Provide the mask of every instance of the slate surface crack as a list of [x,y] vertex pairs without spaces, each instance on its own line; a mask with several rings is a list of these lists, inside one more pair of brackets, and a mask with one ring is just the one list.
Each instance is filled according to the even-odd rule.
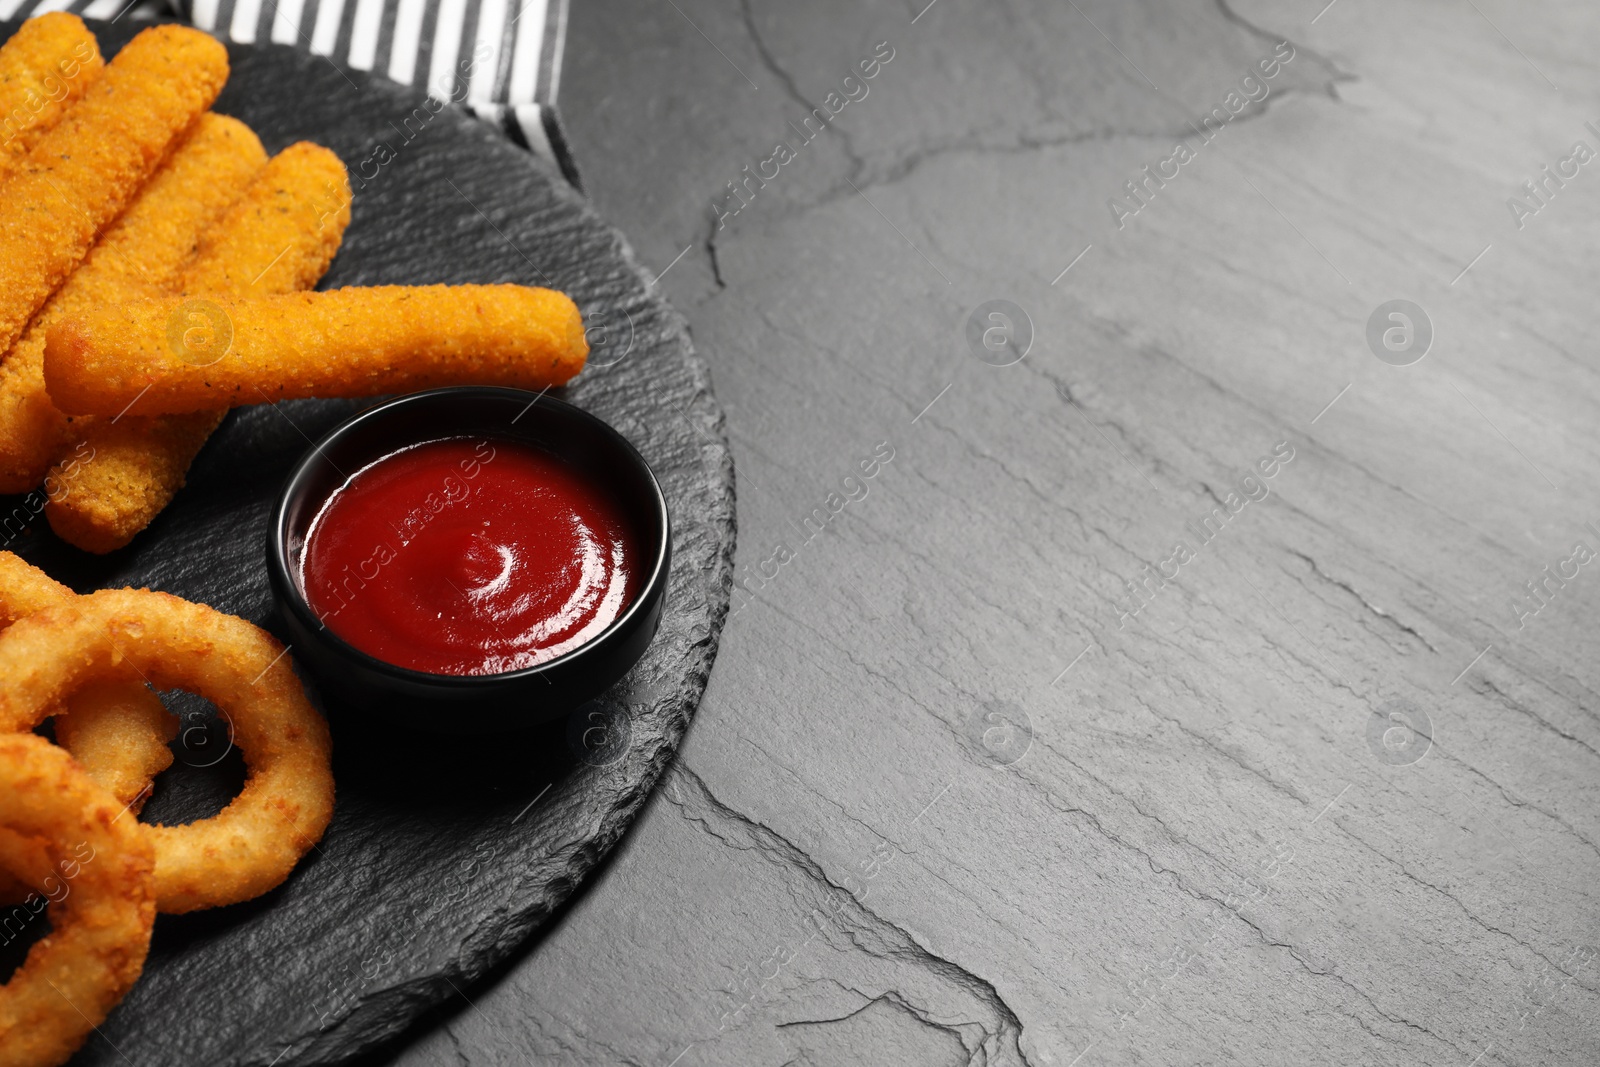
[[[1112,786],[1104,779],[1085,770],[1082,765],[1065,756],[1058,750],[1046,744],[1045,749],[1125,803],[1140,816],[1156,825],[1161,833],[1181,849],[1188,848],[1209,859],[1220,870],[1232,877],[1237,877],[1222,858],[1173,829],[1158,815],[1147,811],[1126,794]],[[1032,787],[1043,792],[1050,806],[1064,813],[1083,816],[1092,822],[1097,831],[1118,845],[1131,850],[1143,858],[1153,873],[1160,875],[1171,873],[1177,876],[1176,868],[1158,866],[1150,853],[1110,833],[1096,815],[1058,795],[1046,785],[1035,782],[1024,774],[1023,779]]]
[[1336,1013],[1355,1022],[1360,1029],[1370,1036],[1388,1044],[1401,1044],[1392,1037],[1372,1027],[1357,1014],[1346,1009],[1340,1007],[1335,1009]]
[[1059,507],[1063,506],[1057,496],[1042,490],[1030,477],[1013,471],[999,455],[983,450],[977,442],[936,420],[928,420],[927,424],[940,432],[952,437],[967,454],[999,468],[1000,472],[1009,480],[1021,486],[1041,502],[1051,507]]
[[1460,766],[1474,776],[1480,778],[1498,791],[1504,800],[1516,808],[1526,808],[1536,812],[1557,824],[1593,852],[1600,858],[1600,846],[1555,812],[1534,801],[1515,796],[1509,788],[1464,759],[1448,751],[1436,738],[1430,750],[1439,752],[1439,758],[1448,760]]
[[460,1038],[456,1033],[453,1025],[447,1023],[442,1028],[456,1058],[464,1067],[471,1067],[471,1061],[462,1046]]
[[[1418,1030],[1454,1049],[1449,1043],[1427,1028],[1402,1017],[1384,1012],[1370,995],[1336,972],[1319,970],[1306,961],[1292,943],[1274,940],[1241,910],[1235,911],[1207,892],[1190,888],[1183,874],[1177,869],[1159,864],[1149,852],[1110,830],[1097,814],[1085,808],[1076,806],[1064,797],[1055,803],[1055,794],[1046,788],[1047,798],[1052,800],[1052,806],[1064,813],[1079,815],[1106,839],[1140,857],[1153,873],[1166,879],[1182,893],[1197,901],[1215,904],[1227,910],[1252,930],[1261,941],[1269,946],[1286,950],[1301,968],[1314,976],[1331,978],[1350,989],[1381,1017],[1390,1022]],[[1125,801],[1141,815],[1152,820],[1165,829],[1165,825],[1160,819],[1145,812],[1124,796]],[[1232,874],[1221,860],[1200,849],[1226,872]],[[1167,835],[1177,841],[1187,843],[1169,830]]]
[[[876,177],[869,175],[862,165],[850,177],[862,191],[897,184],[932,160],[948,155],[1021,154],[1087,142],[1123,139],[1148,139],[1187,138],[1193,135],[1186,103],[1159,92],[1159,97],[1185,115],[1186,121],[1146,128],[1103,126],[1051,136],[1039,136],[1020,129],[1011,143],[985,142],[981,134],[969,134],[955,140],[920,148],[896,158]],[[1337,83],[1356,80],[1354,75],[1342,70],[1320,53],[1294,42],[1295,50],[1314,60],[1328,72],[1321,94],[1339,102]],[[1259,120],[1272,106],[1271,99],[1291,96],[1306,90],[1284,87],[1233,118],[1229,125]],[[1288,38],[1269,34],[1235,14],[1224,0],[1216,0],[1224,19],[1239,26],[1272,45]],[[809,208],[823,207],[855,191],[847,184],[825,191]],[[1048,113],[1050,109],[1042,104],[1040,110]]]
[[[879,169],[859,154],[849,134],[835,122],[826,127],[840,134],[841,149],[850,165],[849,178],[821,191],[813,200],[798,202],[794,209],[783,213],[781,218],[795,218],[865,193],[897,185],[930,163],[950,156],[999,156],[1024,155],[1086,143],[1125,140],[1162,141],[1195,136],[1188,119],[1168,125],[1157,123],[1147,127],[1120,128],[1108,125],[1056,134],[1038,134],[1019,129],[1009,141],[997,142],[980,133],[967,133],[955,139],[914,148],[895,156]],[[1304,90],[1284,87],[1260,103],[1233,117],[1230,126],[1259,120],[1273,105],[1266,100],[1297,95]],[[810,111],[814,107],[795,89],[790,94]],[[780,81],[789,78],[780,68],[767,64]],[[1324,93],[1337,100],[1337,94],[1329,87]],[[1348,76],[1340,76],[1335,80],[1348,80]],[[752,31],[753,40],[760,37]]]
[[1592,994],[1598,991],[1577,980],[1576,974],[1570,974],[1532,945],[1513,934],[1480,918],[1453,894],[1441,887],[1411,872],[1404,863],[1375,846],[1359,835],[1352,832],[1345,825],[1336,823],[1347,837],[1378,857],[1398,869],[1403,876],[1423,887],[1443,896],[1458,908],[1472,922],[1486,931],[1506,938],[1535,957],[1571,979],[1578,987]]
[[981,1049],[975,1049],[968,1045],[965,1035],[958,1027],[939,1022],[912,1004],[908,998],[897,990],[887,990],[879,995],[870,997],[858,990],[850,991],[866,998],[865,1003],[842,1016],[817,1019],[800,1019],[777,1023],[775,1027],[779,1029],[814,1026],[826,1026],[845,1022],[880,1004],[888,1004],[898,1008],[902,1013],[935,1032],[955,1038],[967,1053],[970,1063],[976,1058]]
[[[809,114],[821,109],[824,114],[831,114],[830,109],[813,104],[800,89],[794,77],[780,64],[757,27],[751,0],[741,0],[741,11],[746,30],[763,63],[784,88],[786,94]],[[851,165],[851,177],[858,177],[865,169],[864,162],[855,151],[853,143],[848,133],[831,120],[823,129],[835,131],[839,136],[843,153]]]
[[[1269,788],[1309,808],[1312,803],[1311,799],[1296,792],[1293,788],[1278,781],[1264,770],[1253,766],[1209,737],[1189,727],[1178,718],[1163,715],[1148,701],[1139,701],[1152,716],[1175,727],[1183,733],[1216,752],[1251,775],[1264,782]],[[1177,673],[1174,678],[1199,701],[1204,699],[1200,691],[1191,684],[1186,674]]]
[[1579,746],[1592,755],[1600,756],[1600,752],[1594,746],[1573,734],[1558,727],[1515,700],[1496,686],[1492,680],[1480,674],[1476,676],[1469,684],[1476,692],[1487,692],[1510,709],[1531,719],[1547,730],[1566,740]]
[[1348,989],[1363,1001],[1376,1014],[1388,1022],[1421,1032],[1443,1045],[1454,1055],[1461,1055],[1461,1050],[1423,1025],[1384,1011],[1369,994],[1335,971],[1319,970],[1301,957],[1298,951],[1291,943],[1275,941],[1253,921],[1245,916],[1242,910],[1234,914],[1256,933],[1264,945],[1274,948],[1283,949],[1306,972],[1315,976],[1331,978]]
[[[988,1007],[998,1024],[985,1035],[999,1050],[1013,1054],[1024,1067],[1032,1067],[1020,1044],[1024,1024],[992,983],[970,970],[932,951],[912,934],[863,905],[841,885],[831,879],[816,860],[770,826],[723,803],[694,771],[679,763],[681,775],[707,810],[703,813],[694,812],[681,795],[662,794],[683,811],[685,818],[702,827],[710,836],[739,851],[757,852],[771,862],[803,877],[837,900],[844,897],[835,920],[849,913],[857,920],[847,932],[851,942],[868,955],[913,966],[944,980]],[[727,823],[739,828],[749,839],[749,845],[738,844],[729,832]]]
[[720,268],[720,262],[717,247],[717,237],[722,225],[714,211],[710,219],[708,232],[704,242],[704,247],[707,253],[713,279],[718,290],[725,290],[727,285]]
[[1274,45],[1281,41],[1289,40],[1295,49],[1316,60],[1330,71],[1332,76],[1325,86],[1325,92],[1331,99],[1340,100],[1337,90],[1337,82],[1358,80],[1354,74],[1343,70],[1322,53],[1306,47],[1299,41],[1282,34],[1270,33],[1235,12],[1227,0],[1216,0],[1217,6],[1225,20],[1244,29],[1265,44]]
[[[842,816],[880,840],[887,841],[891,840],[886,834],[853,814],[845,805],[834,799],[823,794],[803,779],[789,766],[776,758],[772,753],[741,733],[738,738],[762,754],[770,764],[782,769],[787,775],[814,797],[838,810]],[[901,842],[892,842],[898,846]]]
[[1296,549],[1290,548],[1290,552],[1307,563],[1311,569],[1312,573],[1349,594],[1371,613],[1384,621],[1419,640],[1431,651],[1437,654],[1439,650],[1419,631],[1398,619],[1391,613],[1375,604],[1348,582],[1334,577],[1323,570],[1313,557]]

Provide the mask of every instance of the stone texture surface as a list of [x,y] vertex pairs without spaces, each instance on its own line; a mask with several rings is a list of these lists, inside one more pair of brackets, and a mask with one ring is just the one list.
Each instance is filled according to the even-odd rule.
[[[526,736],[456,739],[385,737],[341,724],[333,707],[339,809],[326,837],[285,886],[257,901],[219,911],[160,918],[146,975],[74,1063],[107,1064],[307,1065],[337,1062],[401,1032],[420,1013],[468,988],[550,917],[620,837],[672,755],[705,686],[726,609],[734,532],[732,466],[706,370],[694,355],[683,319],[656,295],[623,240],[555,176],[481,125],[453,110],[433,116],[413,93],[277,47],[234,50],[234,75],[216,109],[249,121],[272,152],[304,137],[329,145],[360,176],[348,237],[325,285],[500,281],[553,285],[571,293],[597,331],[592,367],[563,395],[611,422],[639,447],[662,481],[673,523],[673,560],[665,612],[653,647],[624,681],[552,728]],[[263,560],[269,509],[290,467],[313,441],[355,408],[343,402],[303,402],[236,411],[203,454],[180,498],[128,550],[100,559],[79,554],[37,529],[7,545],[78,588],[148,584],[269,625],[270,599]],[[243,763],[218,731],[196,734],[146,810],[152,820],[180,821],[216,810],[243,779]],[[108,53],[137,29],[126,24],[104,31]],[[185,714],[208,714],[191,700]]]
[[[574,6],[562,104],[592,197],[658,270],[712,368],[740,472],[739,576],[753,576],[781,540],[796,550],[750,602],[738,592],[715,672],[676,767],[600,876],[525,953],[376,1061],[412,1067],[539,1063],[710,1065],[1566,1065],[1599,1061],[1600,827],[1595,617],[1600,581],[1588,566],[1520,630],[1514,600],[1600,521],[1593,426],[1600,389],[1591,340],[1600,183],[1586,168],[1518,231],[1505,201],[1588,132],[1599,76],[1588,55],[1600,15],[1579,3],[1208,2],[883,0],[877,3],[599,0]],[[1119,231],[1106,204],[1287,37],[1297,50],[1262,104],[1237,117]],[[1118,628],[1125,583],[1155,564],[1280,441],[1296,455],[1139,616]],[[711,207],[883,40],[896,58],[738,214],[717,229]],[[1024,361],[996,368],[973,358],[963,332],[974,308],[999,297],[1026,309],[1037,335]],[[1436,329],[1427,358],[1403,369],[1375,359],[1364,334],[1374,308],[1396,297],[1418,302]],[[803,521],[882,440],[896,457],[809,542]],[[1410,739],[1383,717],[1401,699],[1429,716],[1432,737]]]

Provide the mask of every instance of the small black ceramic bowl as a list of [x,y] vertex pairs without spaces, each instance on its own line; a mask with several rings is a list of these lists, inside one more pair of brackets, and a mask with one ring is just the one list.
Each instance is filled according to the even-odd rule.
[[[335,715],[354,714],[370,721],[435,732],[495,732],[533,728],[604,692],[635,664],[653,639],[663,610],[670,553],[670,525],[664,496],[649,466],[625,438],[597,417],[549,396],[507,388],[461,387],[411,394],[365,410],[334,429],[298,462],[283,488],[269,528],[268,565],[273,595],[294,656],[310,671]],[[319,621],[300,586],[300,563],[308,528],[325,501],[344,483],[346,475],[406,446],[454,436],[482,436],[528,444],[546,451],[611,491],[640,547],[640,583],[634,602],[610,626],[580,647],[533,667],[492,675],[436,675],[384,662],[352,646]]]

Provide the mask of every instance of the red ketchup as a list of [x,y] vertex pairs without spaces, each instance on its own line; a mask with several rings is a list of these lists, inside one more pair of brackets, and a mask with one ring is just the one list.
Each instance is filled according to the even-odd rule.
[[638,593],[639,549],[615,500],[550,453],[507,439],[458,438],[423,443],[388,454],[356,472],[325,501],[308,530],[301,563],[300,583],[311,608],[328,628],[351,645],[385,662],[433,674],[488,675],[534,666],[576,648],[597,636],[626,610]]

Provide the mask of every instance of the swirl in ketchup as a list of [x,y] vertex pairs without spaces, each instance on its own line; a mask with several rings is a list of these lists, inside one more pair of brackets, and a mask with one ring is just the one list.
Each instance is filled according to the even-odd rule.
[[310,606],[327,627],[351,645],[385,662],[433,674],[486,675],[532,667],[578,647],[607,629],[637,597],[638,547],[614,498],[558,458],[535,447],[504,438],[453,438],[422,443],[388,454],[353,474],[323,505],[309,526],[301,559],[300,583]]

